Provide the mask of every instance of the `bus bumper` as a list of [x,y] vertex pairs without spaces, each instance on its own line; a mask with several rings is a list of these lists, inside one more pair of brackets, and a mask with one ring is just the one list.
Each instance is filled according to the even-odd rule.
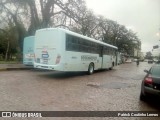
[[51,70],[60,70],[60,66],[58,65],[47,65],[36,63],[34,63],[34,68],[42,69]]

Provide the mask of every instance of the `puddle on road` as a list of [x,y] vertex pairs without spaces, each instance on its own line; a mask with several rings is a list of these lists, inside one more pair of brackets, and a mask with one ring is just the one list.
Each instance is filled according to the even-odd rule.
[[98,84],[94,83],[90,83],[88,84],[86,85],[88,86],[96,88],[99,88],[101,86]]
[[117,78],[120,80],[143,80],[143,79],[145,75],[143,74],[138,75],[136,74],[137,75],[124,76],[125,75],[117,76],[111,76]]
[[115,82],[110,82],[112,83],[108,83],[101,85],[101,87],[106,88],[113,89],[115,89],[128,88],[133,86],[127,83]]
[[87,84],[87,86],[93,87],[96,88],[105,88],[112,89],[116,89],[129,88],[134,86],[132,85],[127,83],[115,82],[109,82],[111,83],[106,83],[102,85],[98,84],[92,83]]

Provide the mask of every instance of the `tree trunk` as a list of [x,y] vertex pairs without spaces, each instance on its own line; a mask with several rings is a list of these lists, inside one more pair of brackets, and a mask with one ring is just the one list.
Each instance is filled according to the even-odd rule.
[[7,47],[7,48],[5,56],[5,61],[9,60],[8,59],[8,53],[10,45],[9,41],[8,40]]

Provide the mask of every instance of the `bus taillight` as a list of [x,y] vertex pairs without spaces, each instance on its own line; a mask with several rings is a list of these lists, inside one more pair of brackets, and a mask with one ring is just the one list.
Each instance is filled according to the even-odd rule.
[[60,62],[61,56],[59,55],[57,55],[56,62],[56,64],[59,64]]

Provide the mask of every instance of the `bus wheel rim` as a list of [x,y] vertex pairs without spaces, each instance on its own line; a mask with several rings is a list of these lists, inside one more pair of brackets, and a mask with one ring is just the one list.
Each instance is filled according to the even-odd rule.
[[90,73],[94,72],[93,71],[93,65],[90,65]]

